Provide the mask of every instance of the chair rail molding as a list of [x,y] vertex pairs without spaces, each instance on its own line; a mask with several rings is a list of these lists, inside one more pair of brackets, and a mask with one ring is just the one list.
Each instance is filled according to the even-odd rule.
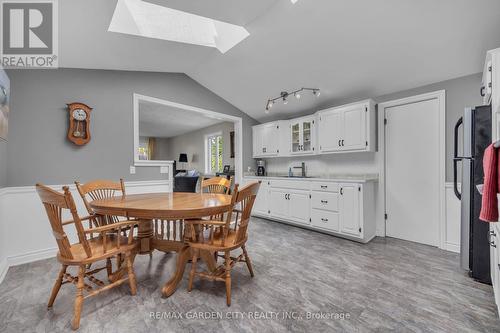
[[[53,238],[44,208],[36,192],[35,186],[23,186],[19,187],[0,188],[0,238],[0,284],[7,273],[9,267],[40,260],[54,257],[58,250]],[[127,194],[171,192],[173,188],[172,180],[152,180],[150,181],[135,181],[125,182]],[[48,185],[55,190],[60,191],[63,186],[69,186],[77,204],[78,212],[85,216],[86,210],[74,184],[66,184],[64,185]],[[77,241],[76,234],[68,232],[71,241]],[[27,236],[34,241],[28,243],[23,241]],[[5,235],[8,229],[8,237]]]

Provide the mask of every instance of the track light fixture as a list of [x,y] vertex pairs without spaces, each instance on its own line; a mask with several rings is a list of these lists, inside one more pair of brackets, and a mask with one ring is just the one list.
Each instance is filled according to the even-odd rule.
[[290,92],[291,93],[284,91],[281,92],[279,97],[268,99],[265,110],[267,114],[272,107],[275,102],[276,101],[281,99],[285,105],[288,104],[289,99],[288,101],[289,96],[293,95],[296,99],[300,99],[301,98],[301,94],[299,94],[303,91],[310,91],[312,92],[314,96],[319,97],[320,95],[320,89],[316,88],[306,88],[304,87],[297,90]]

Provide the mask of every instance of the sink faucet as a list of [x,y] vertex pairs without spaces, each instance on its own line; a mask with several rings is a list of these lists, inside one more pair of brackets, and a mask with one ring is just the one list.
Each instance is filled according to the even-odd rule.
[[305,162],[302,162],[300,167],[298,166],[292,167],[295,169],[301,169],[301,177],[306,177],[306,175]]

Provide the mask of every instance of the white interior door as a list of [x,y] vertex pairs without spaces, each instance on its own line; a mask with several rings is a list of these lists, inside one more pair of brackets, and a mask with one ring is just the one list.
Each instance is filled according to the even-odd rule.
[[439,226],[440,214],[439,210],[440,190],[440,181],[439,100],[435,98],[407,104],[385,108],[385,117],[387,121],[385,128],[386,198],[386,210],[387,214],[386,229],[387,236],[408,240],[435,246],[439,245]]

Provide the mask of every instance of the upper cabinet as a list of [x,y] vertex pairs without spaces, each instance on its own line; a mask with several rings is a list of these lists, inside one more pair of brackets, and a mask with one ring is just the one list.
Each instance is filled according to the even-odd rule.
[[316,141],[316,133],[315,129],[316,121],[316,116],[310,116],[294,119],[289,121],[290,135],[291,140],[290,145],[290,155],[301,155],[314,154],[316,149],[315,147]]
[[323,110],[318,112],[318,139],[319,153],[335,153],[344,152],[375,151],[375,104],[371,99],[363,102],[350,104],[349,105]]
[[268,157],[277,156],[279,152],[279,140],[276,139],[279,137],[279,122],[272,122],[255,126],[254,125],[252,129],[253,135],[253,157]]
[[313,115],[285,121],[277,121],[258,125],[253,127],[253,157],[270,157],[338,153],[375,151],[376,147],[375,128],[375,104],[373,99],[319,111]]

